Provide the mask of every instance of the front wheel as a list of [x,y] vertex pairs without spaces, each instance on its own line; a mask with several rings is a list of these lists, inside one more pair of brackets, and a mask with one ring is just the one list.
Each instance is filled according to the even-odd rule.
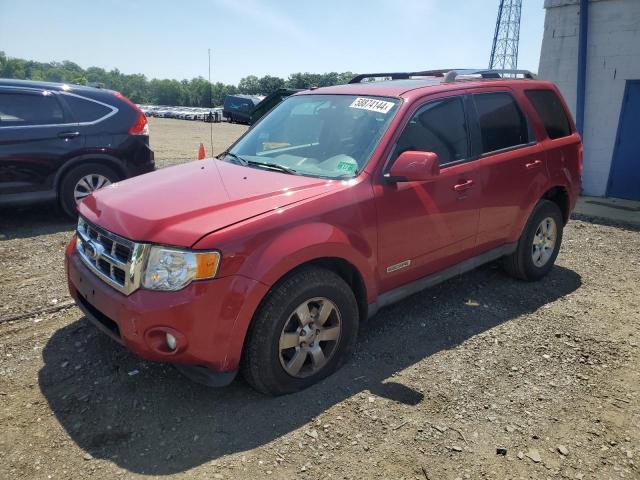
[[552,268],[560,249],[563,232],[563,218],[560,209],[556,203],[548,200],[541,200],[535,207],[518,242],[516,251],[502,260],[505,271],[514,277],[529,281],[538,280],[546,275]]
[[356,340],[358,327],[358,309],[356,299],[349,285],[335,273],[321,268],[311,267],[299,271],[279,283],[268,293],[254,318],[248,333],[243,354],[242,369],[245,379],[257,390],[267,394],[278,395],[295,392],[304,389],[331,374],[345,362]]

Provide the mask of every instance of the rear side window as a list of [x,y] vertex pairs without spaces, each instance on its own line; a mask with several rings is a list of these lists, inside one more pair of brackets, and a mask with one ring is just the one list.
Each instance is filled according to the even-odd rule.
[[460,97],[453,97],[432,101],[419,109],[409,122],[399,139],[396,148],[396,156],[405,151],[418,151],[433,152],[437,154],[442,165],[468,158],[468,138],[464,108]]
[[482,153],[487,153],[528,143],[528,128],[526,120],[515,100],[509,93],[501,92],[491,93],[473,94],[477,110],[482,141]]
[[85,99],[70,95],[65,95],[65,100],[71,109],[74,119],[78,122],[93,122],[107,115],[112,112],[112,109],[98,103]]
[[549,138],[555,139],[571,135],[571,129],[569,120],[556,93],[551,90],[528,90],[524,93],[531,102],[542,121]]
[[0,93],[0,127],[9,126],[47,125],[64,123],[64,117],[62,108],[55,96],[47,92],[38,94],[24,93]]

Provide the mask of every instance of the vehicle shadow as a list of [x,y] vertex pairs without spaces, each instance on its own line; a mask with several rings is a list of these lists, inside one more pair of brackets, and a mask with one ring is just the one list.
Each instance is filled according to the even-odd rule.
[[411,406],[424,402],[423,394],[393,380],[392,375],[442,350],[453,348],[473,336],[555,301],[579,288],[582,280],[574,271],[557,265],[543,281],[534,284],[516,281],[505,276],[493,265],[488,265],[466,275],[453,279],[381,311],[362,328],[353,358],[343,369],[319,384],[299,393],[272,399],[257,393],[239,379],[224,389],[211,389],[192,383],[170,367],[137,359],[82,319],[54,333],[43,350],[44,365],[39,374],[39,386],[58,420],[75,442],[94,457],[108,459],[131,472],[158,475],[181,472],[231,453],[241,452],[263,445],[304,425],[332,406],[364,390]]
[[75,226],[75,222],[64,216],[56,206],[47,204],[18,207],[0,207],[0,241],[23,238],[31,238],[36,236],[50,234],[67,231],[71,231]]

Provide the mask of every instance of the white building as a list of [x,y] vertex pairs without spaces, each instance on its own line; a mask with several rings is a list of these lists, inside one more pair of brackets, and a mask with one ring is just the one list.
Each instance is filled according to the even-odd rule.
[[[586,57],[583,136],[584,152],[583,193],[587,195],[616,197],[640,200],[640,0],[545,0],[546,17],[539,69],[539,77],[557,83],[579,124],[579,68],[581,16],[586,13],[587,22],[586,35]],[[581,14],[581,7],[588,10]]]

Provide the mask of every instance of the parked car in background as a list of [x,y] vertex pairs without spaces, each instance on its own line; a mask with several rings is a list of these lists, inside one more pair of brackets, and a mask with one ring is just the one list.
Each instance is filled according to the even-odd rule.
[[[551,270],[561,245],[563,231],[581,189],[582,143],[556,85],[544,81],[503,79],[495,71],[465,72],[464,81],[458,81],[456,70],[381,75],[402,80],[364,82],[305,91],[285,99],[216,159],[188,163],[124,182],[118,190],[99,190],[81,205],[77,231],[65,251],[70,293],[87,317],[108,335],[145,359],[175,363],[189,377],[214,386],[230,382],[239,370],[255,389],[271,394],[293,393],[317,382],[343,365],[356,341],[358,325],[382,307],[490,261],[500,260],[508,274],[526,281],[540,280]],[[117,258],[99,252],[116,250]]]
[[66,215],[76,216],[76,204],[96,190],[124,179],[154,170],[154,155],[149,146],[149,131],[145,114],[133,103],[118,92],[96,88],[56,83],[0,79],[0,205],[27,204],[42,201],[58,201]]
[[255,107],[264,97],[250,95],[237,94],[233,95],[227,95],[225,98],[223,108],[223,115],[232,123],[250,123],[251,115],[252,112]]

